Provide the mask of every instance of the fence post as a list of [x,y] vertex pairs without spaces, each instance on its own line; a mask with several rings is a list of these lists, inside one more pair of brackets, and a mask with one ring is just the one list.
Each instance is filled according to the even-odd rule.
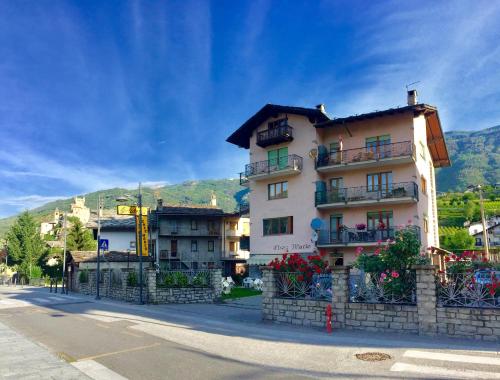
[[350,267],[346,266],[334,266],[332,269],[332,309],[333,315],[332,320],[334,328],[345,328],[345,315],[349,298],[349,277]]
[[273,267],[269,266],[263,266],[259,268],[262,272],[263,289],[262,298],[262,318],[265,320],[273,320],[273,310],[274,304],[273,299],[277,293],[276,280],[277,274]]
[[217,269],[212,269],[210,272],[210,283],[213,290],[215,299],[219,299],[222,293],[222,270],[219,268],[215,268]]
[[157,273],[155,268],[146,268],[145,270],[145,274],[146,296],[146,301],[149,303],[156,303],[156,297]]
[[419,335],[436,335],[437,331],[437,307],[436,276],[436,266],[432,265],[414,265],[413,268],[416,272],[416,292],[418,317]]

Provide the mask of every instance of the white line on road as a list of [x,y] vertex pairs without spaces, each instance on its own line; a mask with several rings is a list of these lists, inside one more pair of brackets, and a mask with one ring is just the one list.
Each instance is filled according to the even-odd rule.
[[93,360],[84,360],[70,363],[86,375],[95,380],[126,380],[128,379],[111,370],[99,363]]
[[34,301],[41,303],[46,303],[51,301],[45,298],[33,298]]
[[459,370],[449,369],[441,367],[428,366],[422,365],[416,365],[398,362],[393,365],[390,369],[390,371],[395,372],[407,372],[418,373],[422,375],[442,376],[447,378],[468,379],[500,379],[500,373],[480,371],[470,370]]
[[405,357],[421,359],[437,360],[446,361],[465,363],[477,364],[494,365],[500,365],[500,358],[492,357],[479,356],[467,355],[451,354],[438,352],[420,351],[414,350],[407,350],[403,356]]

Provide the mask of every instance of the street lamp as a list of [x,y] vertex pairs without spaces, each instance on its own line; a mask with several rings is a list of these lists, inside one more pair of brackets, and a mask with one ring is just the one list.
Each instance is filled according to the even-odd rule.
[[138,237],[138,242],[135,244],[138,249],[139,257],[139,303],[143,305],[143,256],[143,239],[142,232],[143,234],[142,206],[142,202],[141,183],[139,183],[138,193],[136,196],[126,195],[116,198],[116,202],[126,202],[130,200],[134,197],[137,198],[138,214],[138,226],[139,230]]
[[478,185],[471,185],[467,188],[474,191],[478,191],[480,200],[480,205],[481,219],[483,231],[483,238],[485,250],[486,257],[489,261],[489,245],[488,236],[485,217],[483,199],[482,187],[479,183]]

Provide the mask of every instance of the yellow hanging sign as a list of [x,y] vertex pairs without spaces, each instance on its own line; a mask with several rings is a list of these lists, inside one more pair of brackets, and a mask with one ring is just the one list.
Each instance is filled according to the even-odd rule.
[[[117,208],[117,214],[120,215],[138,215],[139,213],[139,207],[134,205],[133,206],[127,205],[118,205]],[[142,214],[143,216],[147,216],[149,211],[149,207],[142,207]]]
[[[148,256],[149,254],[149,249],[148,245],[149,241],[148,237],[148,216],[143,214],[142,219],[142,256]],[[136,247],[136,251],[139,255],[140,246],[139,243],[140,239],[140,235],[139,233],[140,229],[139,216],[137,215],[135,216],[136,228],[136,236],[137,242]]]

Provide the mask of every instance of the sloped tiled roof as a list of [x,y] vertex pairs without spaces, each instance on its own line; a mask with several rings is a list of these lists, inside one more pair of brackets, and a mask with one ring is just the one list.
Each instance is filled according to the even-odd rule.
[[222,209],[216,207],[210,206],[192,205],[194,206],[164,206],[160,207],[152,213],[157,213],[161,215],[177,215],[181,216],[183,215],[194,216],[224,216],[224,213]]
[[[129,253],[126,251],[109,251],[102,255],[102,262],[125,262],[129,261],[131,262],[135,262],[139,261],[139,257],[133,252]],[[74,263],[89,262],[97,262],[97,255],[96,251],[71,251],[70,254],[72,258]],[[143,257],[143,261],[147,262],[152,260],[152,257],[148,256],[149,257]]]

